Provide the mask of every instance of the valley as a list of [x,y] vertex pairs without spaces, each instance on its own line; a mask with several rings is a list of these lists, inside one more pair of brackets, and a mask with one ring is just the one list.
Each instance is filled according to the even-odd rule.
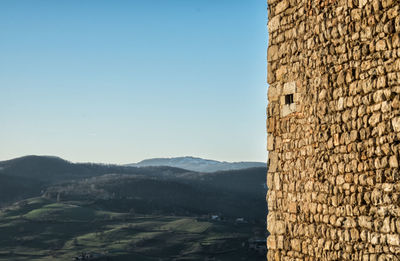
[[165,167],[144,167],[140,168],[89,164],[76,164],[67,162],[57,158],[41,158],[29,157],[16,162],[1,162],[0,179],[9,180],[17,188],[21,186],[22,190],[7,189],[6,183],[0,183],[0,192],[3,200],[0,215],[0,260],[37,260],[70,260],[83,254],[92,255],[92,260],[265,260],[265,253],[249,248],[249,239],[265,239],[265,168],[254,168],[208,173],[200,173],[177,168]]

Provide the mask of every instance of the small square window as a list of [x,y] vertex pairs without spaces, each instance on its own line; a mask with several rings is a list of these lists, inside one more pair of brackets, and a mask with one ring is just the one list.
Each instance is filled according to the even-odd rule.
[[293,94],[287,94],[289,95],[285,95],[285,103],[286,105],[290,105],[290,104],[294,103],[294,99]]

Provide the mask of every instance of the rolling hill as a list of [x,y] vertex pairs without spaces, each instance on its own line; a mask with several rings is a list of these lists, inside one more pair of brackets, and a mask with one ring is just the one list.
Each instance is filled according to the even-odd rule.
[[[9,204],[25,198],[45,195],[50,198],[55,199],[59,197],[70,200],[91,199],[119,211],[128,211],[134,208],[143,213],[150,212],[156,212],[169,214],[174,213],[197,215],[212,213],[219,213],[230,216],[246,216],[253,219],[265,215],[264,197],[266,168],[262,167],[209,173],[201,173],[168,166],[131,167],[123,166],[86,163],[72,163],[57,157],[41,156],[27,156],[11,160],[0,162],[0,204]],[[244,214],[242,209],[252,205]]]
[[[252,252],[245,247],[249,238],[256,237],[264,238],[266,210],[265,193],[265,184],[266,168],[262,167],[206,173],[166,166],[134,167],[85,163],[72,163],[56,157],[29,156],[0,162],[0,260],[40,261],[57,260],[70,260],[81,252],[101,253],[113,260],[209,260],[264,260],[265,255]],[[235,220],[242,217],[246,221],[239,225]],[[212,220],[211,215],[218,215],[222,220]]]

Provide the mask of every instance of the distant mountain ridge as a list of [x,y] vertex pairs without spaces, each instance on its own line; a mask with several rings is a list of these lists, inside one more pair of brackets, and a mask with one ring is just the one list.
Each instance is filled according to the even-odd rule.
[[233,170],[245,169],[249,168],[260,167],[266,167],[266,163],[260,162],[224,162],[218,161],[188,156],[183,157],[163,158],[156,158],[148,159],[138,162],[139,163],[128,164],[125,166],[136,167],[163,166],[176,167],[177,168],[186,169],[191,171],[202,172],[211,172]]
[[4,161],[0,161],[0,175],[6,175],[14,177],[28,178],[48,183],[58,182],[66,180],[88,178],[112,173],[119,174],[140,174],[145,175],[155,173],[167,173],[171,172],[176,173],[181,173],[188,172],[187,170],[168,167],[169,166],[163,167],[135,168],[126,166],[109,164],[87,163],[73,163],[58,157],[52,156],[44,156],[30,155]]
[[[253,163],[248,164],[244,163],[232,164],[236,167],[250,166],[246,169],[224,170],[210,173],[202,171],[199,172],[168,166],[163,158],[159,167],[150,162],[152,166],[142,167],[135,167],[88,163],[73,163],[57,157],[41,156],[26,156],[10,160],[0,161],[0,208],[26,198],[43,196],[57,200],[61,194],[63,199],[79,200],[83,199],[95,201],[103,200],[108,207],[124,206],[118,211],[127,211],[132,207],[144,213],[155,211],[160,211],[164,213],[179,213],[184,216],[188,213],[199,215],[210,213],[220,213],[231,216],[242,216],[251,218],[262,217],[265,210],[265,177],[267,170],[265,166],[255,168]],[[204,167],[204,162],[212,166],[213,164],[220,165],[219,161],[205,160],[197,158],[183,157],[178,162],[187,164],[197,162],[199,166]],[[243,213],[243,209],[247,210]]]

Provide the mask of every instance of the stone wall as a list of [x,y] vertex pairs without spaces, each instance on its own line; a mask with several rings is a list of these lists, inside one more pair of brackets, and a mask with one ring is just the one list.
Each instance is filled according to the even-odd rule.
[[267,199],[269,212],[267,222],[270,235],[267,240],[268,250],[268,260],[400,260],[400,178],[399,163],[400,139],[400,0],[268,0],[269,45],[268,50],[268,96],[267,123],[269,159],[269,171],[267,175],[268,194]]

